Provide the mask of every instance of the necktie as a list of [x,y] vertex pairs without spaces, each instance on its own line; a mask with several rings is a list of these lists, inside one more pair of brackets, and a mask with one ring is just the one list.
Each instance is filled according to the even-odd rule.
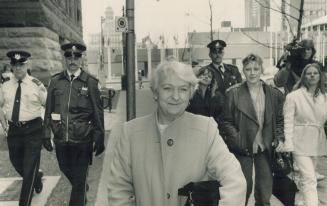
[[19,120],[20,103],[21,99],[21,85],[22,81],[20,80],[18,80],[18,86],[16,92],[14,103],[12,115],[12,118],[11,118],[13,122],[18,122]]
[[223,69],[221,65],[220,66],[219,64],[218,69],[221,75],[222,79],[224,79],[224,72],[221,70]]
[[73,73],[70,77],[71,79],[72,82],[75,76]]

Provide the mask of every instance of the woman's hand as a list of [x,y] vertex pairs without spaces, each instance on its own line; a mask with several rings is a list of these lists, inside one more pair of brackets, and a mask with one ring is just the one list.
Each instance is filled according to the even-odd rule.
[[289,140],[287,140],[283,142],[279,142],[276,148],[276,151],[279,152],[292,152],[294,149],[293,142]]

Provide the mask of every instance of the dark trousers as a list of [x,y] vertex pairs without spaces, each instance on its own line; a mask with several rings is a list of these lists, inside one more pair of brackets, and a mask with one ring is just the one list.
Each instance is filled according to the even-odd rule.
[[86,193],[86,181],[88,169],[92,153],[92,143],[70,144],[66,144],[56,143],[56,154],[60,170],[63,172],[70,182],[72,186],[72,189],[71,193],[69,206],[81,206],[85,205]]
[[42,119],[40,118],[23,125],[16,125],[10,124],[9,127],[8,136],[7,140],[10,160],[15,169],[23,179],[22,187],[19,202],[19,206],[30,206],[31,204],[34,187],[35,182],[39,167],[40,161],[40,153],[42,145]]
[[246,201],[246,205],[247,205],[249,197],[252,191],[253,179],[252,180],[253,172],[253,164],[255,169],[255,183],[254,190],[255,206],[270,206],[270,200],[272,193],[272,174],[268,156],[267,152],[264,151],[252,157],[248,156],[244,156],[236,155],[236,157],[239,161],[244,175],[246,179],[247,185]]

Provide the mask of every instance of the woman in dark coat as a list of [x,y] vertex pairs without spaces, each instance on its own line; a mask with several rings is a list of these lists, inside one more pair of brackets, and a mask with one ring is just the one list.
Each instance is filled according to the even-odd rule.
[[197,78],[199,79],[198,86],[192,98],[189,103],[189,105],[186,110],[192,113],[196,114],[205,115],[203,116],[213,117],[218,124],[221,120],[221,114],[223,106],[223,96],[217,89],[217,84],[213,76],[213,71],[206,67],[202,67],[197,73]]
[[260,78],[263,71],[262,60],[258,55],[251,54],[243,59],[243,72],[246,78],[246,82],[233,86],[226,94],[226,99],[223,117],[223,129],[226,134],[226,142],[231,152],[233,152],[240,163],[247,182],[247,201],[251,193],[253,182],[252,178],[253,172],[253,164],[255,171],[255,186],[254,191],[255,205],[266,206],[270,206],[270,200],[272,193],[272,174],[270,161],[272,149],[272,143],[276,137],[279,140],[284,140],[283,129],[283,106],[284,96],[280,91],[264,83]]

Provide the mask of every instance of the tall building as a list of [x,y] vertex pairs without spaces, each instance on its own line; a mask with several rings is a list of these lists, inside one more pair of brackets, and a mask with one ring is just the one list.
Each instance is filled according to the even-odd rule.
[[257,28],[261,28],[263,30],[267,30],[270,25],[270,8],[269,10],[270,5],[270,1],[262,0],[245,0],[245,27]]

